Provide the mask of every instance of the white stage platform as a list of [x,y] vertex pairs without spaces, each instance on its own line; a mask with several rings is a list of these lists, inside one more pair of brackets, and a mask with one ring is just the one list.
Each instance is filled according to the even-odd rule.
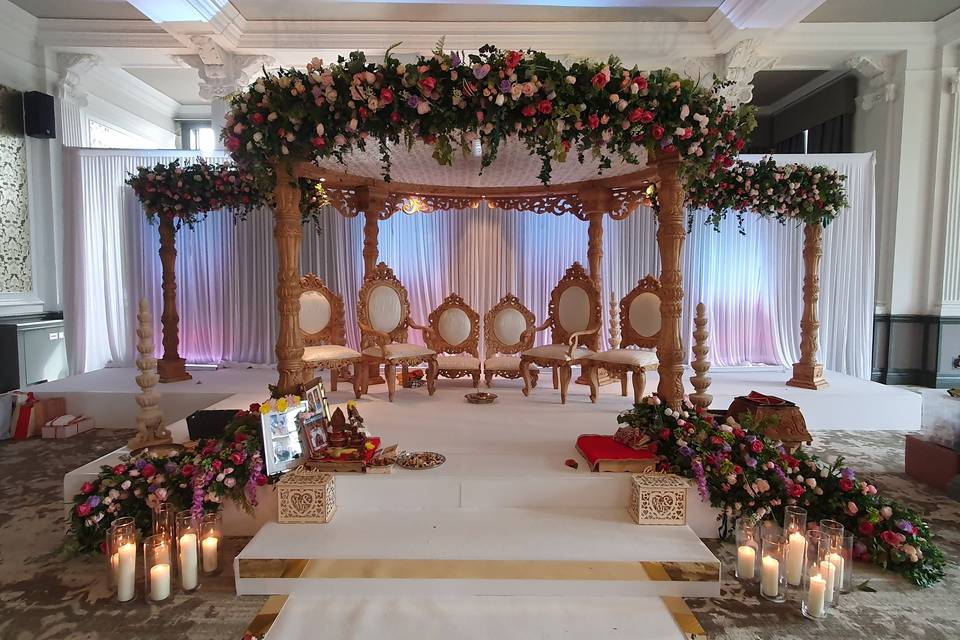
[[[834,372],[826,372],[829,388],[817,391],[788,387],[784,383],[790,376],[789,371],[774,367],[716,369],[709,372],[714,382],[709,390],[714,396],[714,406],[724,408],[737,396],[753,390],[791,400],[800,406],[810,430],[914,430],[920,428],[922,397],[918,393],[899,387],[883,385]],[[40,395],[57,395],[67,397],[69,411],[92,416],[100,428],[128,428],[133,426],[137,408],[134,398],[139,391],[134,381],[136,370],[131,368],[109,368],[26,388]],[[161,405],[169,424],[182,419],[191,413],[237,394],[248,394],[261,399],[266,397],[266,385],[276,383],[276,371],[271,368],[224,368],[214,371],[193,371],[194,380],[160,385]],[[601,387],[601,405],[627,408],[629,401],[620,397],[618,383]],[[550,388],[550,376],[545,374],[530,400],[557,403],[560,395]],[[468,388],[464,380],[439,380],[437,397],[453,392],[459,401]],[[497,379],[493,391],[505,390],[500,399],[519,394],[520,382]],[[572,385],[568,406],[588,402],[586,386]],[[409,402],[408,396],[426,397],[425,389],[398,391],[396,406]],[[336,402],[352,397],[348,384],[343,383],[333,398]],[[655,372],[647,375],[647,393],[655,391],[658,379]],[[373,399],[384,397],[387,389],[382,385],[371,389]],[[683,379],[689,391],[688,379],[691,371]]]
[[593,640],[677,640],[695,638],[690,629],[681,629],[681,624],[693,616],[686,612],[676,621],[670,610],[670,599],[647,597],[555,597],[502,596],[440,597],[383,597],[353,598],[329,596],[313,597],[296,595],[288,599],[269,631],[269,640],[298,640],[315,636],[321,628],[325,637],[340,640],[367,640],[383,636],[386,629],[390,638],[426,640],[488,640],[492,639],[553,640],[559,638],[589,638]]

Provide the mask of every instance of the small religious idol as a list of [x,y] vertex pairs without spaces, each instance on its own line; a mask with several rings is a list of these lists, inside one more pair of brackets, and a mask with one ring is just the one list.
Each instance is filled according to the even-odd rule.
[[331,447],[337,448],[344,447],[347,443],[348,439],[348,435],[347,431],[348,427],[346,418],[339,406],[332,414],[330,422],[328,444]]

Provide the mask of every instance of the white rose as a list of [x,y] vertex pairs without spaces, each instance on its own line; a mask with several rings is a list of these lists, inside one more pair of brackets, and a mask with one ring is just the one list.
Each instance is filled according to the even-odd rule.
[[324,133],[324,125],[319,123],[316,127],[316,134],[321,137]]
[[125,480],[121,485],[122,490],[129,490],[131,483],[129,480]]
[[576,83],[576,77],[571,75],[569,75],[565,77],[565,79],[566,83],[572,85]]
[[496,96],[495,100],[495,104],[498,106],[502,106],[504,104],[505,100],[505,94],[501,93],[500,93]]

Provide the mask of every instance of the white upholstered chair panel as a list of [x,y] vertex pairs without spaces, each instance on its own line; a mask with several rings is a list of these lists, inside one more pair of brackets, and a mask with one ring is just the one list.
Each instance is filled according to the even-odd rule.
[[628,315],[629,321],[634,330],[641,336],[647,337],[656,335],[660,331],[662,322],[659,296],[651,292],[643,292],[636,296],[630,304]]
[[507,308],[499,311],[496,315],[494,321],[494,331],[497,339],[505,345],[514,345],[518,343],[523,332],[527,327],[525,318],[517,309]]
[[579,286],[572,286],[564,290],[560,297],[558,308],[558,320],[562,328],[570,333],[588,329],[590,317],[590,299],[586,290]]
[[331,307],[330,302],[320,291],[304,291],[300,296],[300,305],[299,322],[301,330],[308,334],[313,334],[324,330],[330,322],[331,316]]
[[375,330],[389,333],[395,330],[401,322],[402,310],[401,300],[396,290],[386,285],[380,285],[374,287],[370,292],[368,298],[368,304],[370,323]]
[[465,311],[460,308],[447,308],[441,315],[438,324],[438,331],[442,339],[450,345],[454,346],[459,345],[469,338],[471,333],[471,322]]

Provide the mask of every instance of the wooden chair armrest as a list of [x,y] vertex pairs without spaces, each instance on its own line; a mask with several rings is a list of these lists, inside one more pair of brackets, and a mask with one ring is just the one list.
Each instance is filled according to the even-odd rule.
[[552,326],[552,319],[548,318],[542,325],[529,328],[525,329],[521,334],[519,341],[520,343],[524,343],[538,332],[542,331]]
[[579,337],[585,335],[591,335],[599,332],[600,326],[598,325],[594,325],[584,330],[571,333],[568,342],[570,346],[568,352],[568,356],[572,357],[573,353],[579,345]]
[[391,341],[389,334],[375,329],[359,321],[358,323],[362,333],[370,335],[376,342],[378,347],[380,347],[382,356],[386,359],[386,345],[390,343]]
[[435,331],[431,327],[417,324],[416,322],[408,318],[407,324],[411,328],[422,331],[423,336],[425,341],[429,339],[433,339],[435,336]]

